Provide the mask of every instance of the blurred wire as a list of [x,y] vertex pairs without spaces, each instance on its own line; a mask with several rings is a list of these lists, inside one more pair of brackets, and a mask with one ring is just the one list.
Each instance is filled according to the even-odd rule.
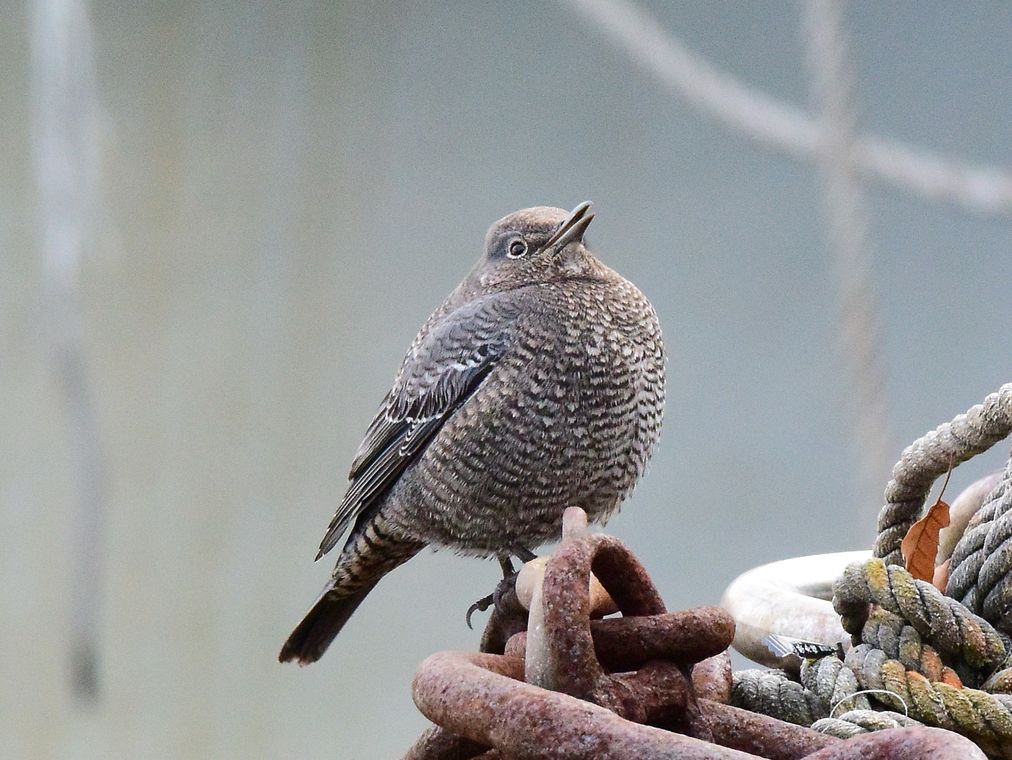
[[846,367],[847,400],[860,468],[860,505],[876,512],[895,452],[885,393],[879,343],[878,310],[871,282],[867,215],[862,183],[857,170],[857,138],[852,69],[840,3],[835,0],[808,0],[804,6],[803,28],[812,80],[812,95],[819,108],[820,136],[819,157],[825,181],[825,204],[829,225],[829,239],[833,251],[839,306],[837,323],[839,350]]
[[73,486],[78,502],[72,526],[73,550],[71,573],[73,588],[70,612],[72,687],[75,696],[85,702],[97,699],[98,612],[101,594],[101,548],[104,517],[103,470],[98,431],[88,380],[79,278],[81,261],[89,245],[98,180],[97,102],[95,68],[89,24],[84,0],[36,0],[33,6],[31,91],[33,114],[31,137],[35,181],[47,335],[55,376],[63,396],[69,445],[77,469]]
[[[808,161],[819,157],[821,144],[820,125],[802,110],[767,95],[712,65],[667,31],[655,19],[628,0],[564,0],[593,23],[638,64],[697,109],[769,147]],[[1005,216],[1012,215],[1012,169],[970,165],[905,144],[875,136],[857,137],[853,149],[853,164],[862,175],[875,176],[932,200],[948,202],[972,212]]]

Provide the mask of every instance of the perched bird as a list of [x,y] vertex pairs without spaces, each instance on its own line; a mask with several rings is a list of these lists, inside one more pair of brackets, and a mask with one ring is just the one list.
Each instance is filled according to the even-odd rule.
[[499,558],[506,568],[510,556],[529,556],[530,548],[560,536],[562,511],[571,504],[583,508],[591,520],[603,521],[615,512],[643,473],[660,431],[664,400],[664,354],[659,323],[650,301],[631,283],[599,261],[585,246],[584,234],[593,217],[588,201],[571,211],[539,206],[512,213],[493,224],[486,236],[484,254],[464,280],[432,314],[416,336],[351,465],[349,488],[323,539],[317,559],[333,549],[351,524],[329,584],[281,649],[280,661],[316,662],[380,578],[430,544],[468,555]]

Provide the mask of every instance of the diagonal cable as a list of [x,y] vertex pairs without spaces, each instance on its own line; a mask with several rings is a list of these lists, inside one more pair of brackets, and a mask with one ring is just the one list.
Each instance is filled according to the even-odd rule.
[[[564,0],[659,82],[706,115],[770,148],[799,159],[816,159],[820,146],[819,124],[802,109],[772,97],[714,66],[661,26],[657,20],[630,0]],[[854,149],[854,163],[861,175],[880,179],[931,200],[959,206],[970,212],[1002,216],[1012,215],[1012,168],[970,164],[914,146],[874,135],[858,136]]]

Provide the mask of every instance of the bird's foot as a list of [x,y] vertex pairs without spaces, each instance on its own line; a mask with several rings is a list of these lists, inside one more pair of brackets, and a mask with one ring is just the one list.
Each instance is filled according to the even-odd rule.
[[469,629],[473,629],[471,618],[475,612],[485,612],[494,602],[494,594],[489,594],[471,604],[466,613],[465,621]]
[[512,572],[498,583],[493,593],[486,596],[476,601],[468,608],[465,619],[468,627],[472,629],[471,618],[475,612],[483,612],[492,607],[499,609],[503,606],[503,599],[510,592],[515,590],[515,586],[518,573]]
[[[493,606],[498,610],[505,613],[503,602],[504,597],[511,592],[515,592],[516,581],[518,574],[514,567],[509,554],[500,554],[497,558],[503,573],[503,578],[492,593],[476,601],[468,608],[465,619],[468,627],[472,629],[471,618],[475,612],[483,612]],[[523,547],[518,547],[512,551],[518,557],[522,563],[527,563],[538,556],[531,551]]]

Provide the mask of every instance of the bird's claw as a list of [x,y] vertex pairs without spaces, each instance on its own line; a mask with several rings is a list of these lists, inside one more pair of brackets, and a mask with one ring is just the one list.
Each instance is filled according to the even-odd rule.
[[483,612],[493,606],[498,609],[507,593],[514,590],[518,573],[514,572],[501,580],[497,585],[493,593],[482,598],[473,603],[469,608],[466,615],[466,622],[469,628],[472,628],[471,621],[471,617],[475,611],[479,611]]
[[470,619],[475,612],[484,612],[495,603],[496,598],[496,594],[492,593],[482,598],[471,604],[467,611],[465,619],[468,628],[474,630]]

